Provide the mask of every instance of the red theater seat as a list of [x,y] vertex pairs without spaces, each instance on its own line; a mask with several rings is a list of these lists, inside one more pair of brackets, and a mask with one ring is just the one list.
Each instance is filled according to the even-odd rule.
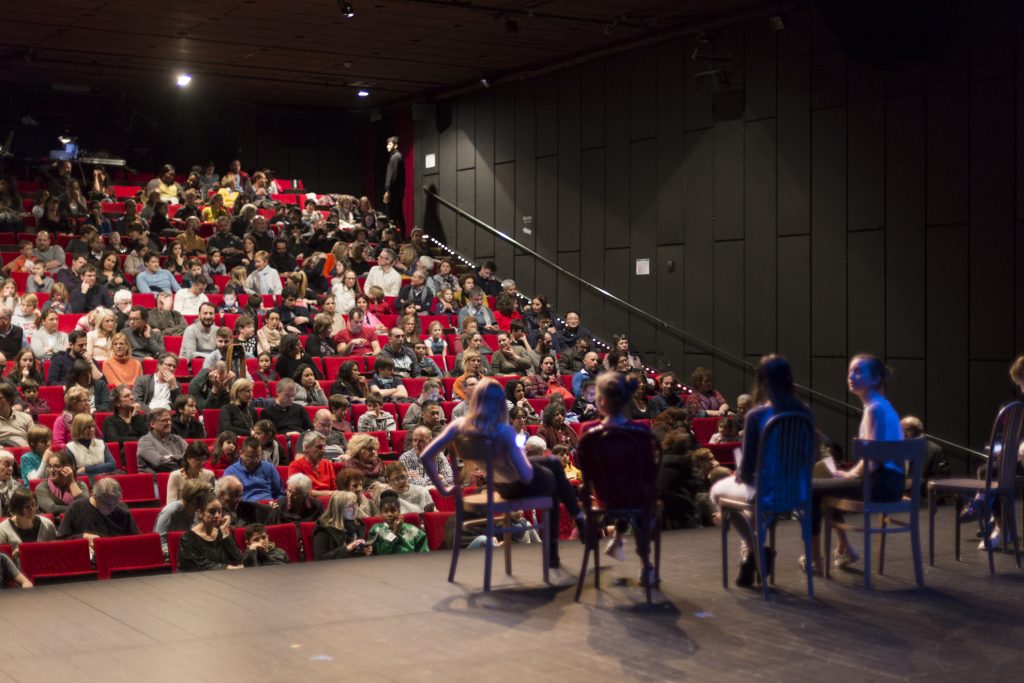
[[137,535],[95,539],[93,544],[97,574],[100,579],[110,579],[114,573],[132,573],[170,570],[169,565],[165,564],[159,534],[152,533]]
[[88,541],[84,539],[77,540],[21,543],[20,548],[20,569],[27,578],[34,583],[72,579],[95,578],[97,573],[92,567]]

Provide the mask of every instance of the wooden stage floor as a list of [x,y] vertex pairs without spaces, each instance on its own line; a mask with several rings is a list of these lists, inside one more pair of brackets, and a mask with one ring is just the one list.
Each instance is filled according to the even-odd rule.
[[[551,588],[540,585],[539,546],[514,547],[515,578],[507,579],[497,562],[496,591],[482,594],[482,551],[463,552],[456,585],[445,582],[449,553],[316,563],[294,566],[45,586],[32,591],[5,591],[0,597],[0,619],[3,631],[0,682],[92,680],[116,681],[357,680],[366,683],[390,681],[617,681],[621,680],[810,681],[967,680],[1014,677],[1024,639],[1024,570],[1017,570],[1012,555],[997,555],[997,576],[989,576],[983,553],[975,551],[974,526],[965,526],[964,561],[953,561],[950,508],[942,509],[936,567],[926,569],[926,589],[914,586],[906,539],[891,538],[886,576],[877,578],[874,592],[864,592],[860,571],[836,572],[832,581],[816,580],[817,599],[810,601],[796,563],[799,552],[798,528],[793,522],[780,526],[777,594],[768,605],[755,590],[722,589],[718,529],[666,532],[663,545],[663,585],[653,609],[643,604],[635,555],[603,572],[601,593],[588,584],[580,604],[573,603],[573,587]],[[562,544],[563,566],[575,576],[582,548],[575,542]],[[629,585],[615,585],[615,578],[629,578]]]

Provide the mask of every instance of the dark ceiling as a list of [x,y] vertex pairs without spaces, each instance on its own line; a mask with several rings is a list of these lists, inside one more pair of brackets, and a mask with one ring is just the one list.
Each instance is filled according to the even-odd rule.
[[[447,93],[486,78],[493,80],[676,33],[775,13],[782,3],[753,0],[353,0],[354,18],[344,18],[338,0],[6,0],[0,46],[0,82],[112,93],[159,86],[173,89],[174,73],[185,70],[195,76],[191,87],[207,97],[227,97],[259,102],[348,107],[379,106]],[[360,88],[371,92],[366,99],[355,98]]]

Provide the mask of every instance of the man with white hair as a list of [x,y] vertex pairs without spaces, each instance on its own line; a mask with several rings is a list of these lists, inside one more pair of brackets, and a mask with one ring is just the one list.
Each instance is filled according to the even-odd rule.
[[286,523],[315,522],[323,515],[324,508],[318,497],[312,494],[313,482],[307,475],[299,473],[289,475],[287,482],[285,494],[276,500],[281,514],[281,522]]
[[113,308],[115,315],[117,332],[123,330],[128,321],[132,307],[132,295],[130,291],[126,289],[118,289],[113,296]]
[[524,445],[524,451],[527,457],[537,457],[544,456],[547,446],[546,442],[541,436],[533,435],[527,439]]
[[[411,447],[400,456],[399,461],[406,467],[410,484],[431,488],[435,487],[427,474],[420,458],[427,446],[434,437],[429,427],[420,425],[411,432]],[[449,462],[444,453],[438,453],[435,459],[435,466],[439,476],[447,487],[454,485],[454,476]]]

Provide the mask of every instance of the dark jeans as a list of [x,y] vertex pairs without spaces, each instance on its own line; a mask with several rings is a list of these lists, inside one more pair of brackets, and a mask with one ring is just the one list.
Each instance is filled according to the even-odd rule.
[[553,507],[551,512],[554,516],[551,533],[544,537],[550,548],[549,564],[553,569],[560,566],[558,551],[558,526],[559,502],[565,505],[571,517],[575,518],[580,512],[578,501],[573,487],[569,484],[559,459],[553,456],[539,456],[529,458],[534,467],[534,478],[528,483],[518,482],[505,484],[495,483],[495,490],[503,497],[507,499],[541,496],[551,496]]
[[[820,535],[822,522],[822,499],[826,497],[839,497],[860,500],[863,494],[863,477],[854,478],[817,478],[812,480],[812,534],[816,536]],[[905,479],[902,473],[891,469],[879,468],[872,474],[871,489],[872,499],[877,502],[894,502],[900,500],[905,488]]]

